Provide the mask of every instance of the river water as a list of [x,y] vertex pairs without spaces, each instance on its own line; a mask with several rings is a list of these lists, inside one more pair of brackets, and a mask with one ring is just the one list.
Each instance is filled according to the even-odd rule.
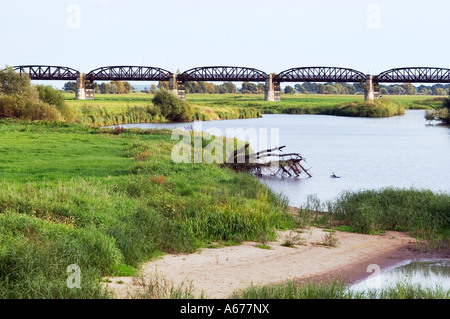
[[[292,206],[305,205],[311,196],[318,199],[323,203],[335,199],[341,192],[372,189],[380,189],[388,187],[403,188],[428,189],[437,192],[450,193],[450,128],[437,125],[429,125],[424,118],[425,111],[420,110],[408,110],[404,116],[385,118],[354,118],[319,115],[265,115],[261,118],[255,119],[233,120],[170,124],[130,124],[123,127],[184,129],[192,125],[195,131],[206,131],[215,135],[234,137],[249,141],[254,150],[261,150],[286,144],[285,152],[301,153],[306,159],[305,168],[310,168],[311,178],[305,175],[299,178],[283,177],[265,177],[260,180],[276,192],[285,195]],[[439,261],[406,261],[401,265],[384,273],[374,281],[382,288],[406,279],[411,283],[438,285],[445,289],[450,289],[450,265],[448,259]],[[238,129],[257,131],[259,139],[253,140],[250,136],[242,135]],[[352,286],[353,290],[359,291],[368,289],[366,280]],[[330,178],[333,173],[341,178]]]
[[393,287],[397,284],[419,285],[423,288],[433,289],[438,288],[448,291],[450,290],[450,259],[424,259],[422,260],[407,260],[401,263],[379,273],[375,273],[367,278],[351,286],[351,290],[355,291],[362,292],[374,289],[378,290]]
[[[450,193],[450,170],[448,165],[450,158],[450,128],[436,125],[429,125],[425,119],[423,110],[408,110],[404,116],[385,118],[357,118],[317,115],[265,115],[257,119],[214,121],[174,124],[138,124],[122,125],[126,128],[132,127],[149,128],[184,128],[192,124],[195,130],[207,130],[215,129],[214,133],[231,136],[236,129],[255,129],[258,134],[266,131],[268,135],[265,143],[261,137],[256,143],[251,145],[256,151],[276,146],[287,145],[283,151],[299,153],[306,159],[304,166],[314,176],[310,178],[305,175],[299,178],[281,177],[265,177],[260,179],[273,190],[286,196],[292,206],[300,206],[305,204],[310,196],[316,197],[322,202],[333,200],[343,191],[350,190],[380,189],[385,187],[427,189],[437,192]],[[330,178],[332,172],[341,178]],[[253,139],[244,138],[252,143]],[[245,139],[238,133],[238,138]]]

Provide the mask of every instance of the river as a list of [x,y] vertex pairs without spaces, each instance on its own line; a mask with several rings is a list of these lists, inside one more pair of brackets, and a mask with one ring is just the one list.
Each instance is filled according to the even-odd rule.
[[[284,151],[300,153],[306,160],[305,166],[313,176],[309,179],[306,175],[298,178],[282,177],[265,177],[260,179],[276,192],[285,195],[292,206],[300,206],[306,204],[308,198],[312,196],[317,198],[322,202],[333,200],[343,191],[350,190],[381,189],[386,187],[428,189],[437,192],[450,193],[450,170],[448,165],[450,158],[450,128],[437,125],[429,125],[425,119],[423,110],[408,110],[405,115],[387,118],[355,118],[320,115],[265,115],[261,118],[253,119],[214,121],[174,124],[136,124],[122,125],[126,128],[134,127],[147,128],[183,128],[192,124],[197,129],[207,130],[214,128],[223,135],[229,135],[226,130],[241,128],[245,130],[251,128],[259,132],[268,131],[267,145],[253,146],[257,150],[286,144]],[[278,145],[270,145],[271,132],[277,136]],[[330,178],[332,173],[341,178]]]

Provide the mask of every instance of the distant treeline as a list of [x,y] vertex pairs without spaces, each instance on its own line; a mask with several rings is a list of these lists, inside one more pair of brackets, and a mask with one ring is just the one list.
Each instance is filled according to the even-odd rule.
[[[351,84],[347,83],[312,83],[306,82],[302,84],[297,84],[293,87],[288,85],[284,89],[284,93],[289,94],[301,93],[306,94],[310,93],[313,94],[360,94],[364,92],[364,85],[360,83],[355,83]],[[418,94],[427,95],[445,95],[449,93],[450,89],[450,84],[445,85],[441,84],[437,84],[430,86],[421,85],[417,87],[410,83],[402,83],[404,84],[384,85],[380,84],[378,89],[381,95],[414,95]]]
[[[361,94],[365,91],[363,83],[336,83],[332,82],[326,83],[317,83],[305,82],[304,84],[286,85],[282,91],[286,94],[344,94],[348,95]],[[209,94],[243,93],[241,94],[264,94],[265,90],[265,84],[261,83],[257,83],[243,82],[241,88],[237,88],[235,84],[231,82],[225,82],[221,84],[217,84],[206,82],[185,82],[186,94],[198,93]],[[424,85],[416,86],[410,83],[405,83],[401,84],[385,85],[380,84],[378,88],[381,95],[414,95],[418,94],[425,95],[445,95],[450,93],[450,84],[435,84],[431,86]],[[136,89],[131,86],[131,84],[125,81],[112,81],[108,83],[104,82],[100,84],[94,83],[95,94],[127,94]],[[158,89],[169,89],[169,83],[166,81],[160,81],[157,85],[152,83],[148,89],[142,91],[146,93],[155,94]],[[76,82],[66,82],[62,90],[69,91],[76,91]]]
[[[108,83],[103,82],[102,84],[94,83],[94,94],[126,94],[131,93],[132,87],[130,83],[126,81],[112,81]],[[63,90],[69,92],[75,92],[77,86],[76,82],[68,82],[63,85]]]

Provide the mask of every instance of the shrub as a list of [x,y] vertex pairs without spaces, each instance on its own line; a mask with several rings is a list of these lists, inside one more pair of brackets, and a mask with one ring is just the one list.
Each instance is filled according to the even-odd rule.
[[50,86],[36,85],[36,89],[39,95],[40,100],[46,103],[55,107],[61,114],[66,120],[74,121],[76,117],[76,112],[69,106],[65,102],[63,95],[59,91],[55,89]]
[[330,208],[330,212],[333,213],[335,219],[343,221],[354,229],[359,232],[373,234],[389,230],[400,230],[410,232],[410,234],[422,239],[431,239],[439,237],[445,242],[450,226],[450,196],[446,194],[434,194],[433,192],[425,190],[403,189],[395,189],[387,188],[377,191],[373,190],[369,190],[358,192],[344,192]]
[[159,90],[155,95],[152,101],[155,106],[159,107],[161,113],[167,120],[175,122],[180,122],[192,120],[194,113],[193,108],[189,104],[182,100],[177,97],[167,90]]
[[8,95],[19,94],[24,94],[28,92],[26,91],[31,91],[32,89],[29,77],[25,74],[21,75],[14,71],[13,67],[7,67],[0,71],[0,94]]
[[434,120],[441,121],[443,125],[444,124],[449,125],[450,123],[450,95],[449,97],[443,100],[442,105],[438,108],[432,111],[427,111],[425,115],[425,118],[430,121]]
[[15,118],[25,120],[29,120],[62,121],[63,119],[60,112],[54,107],[48,104],[43,102],[30,100],[14,95],[8,95],[4,96],[0,96],[0,118]]

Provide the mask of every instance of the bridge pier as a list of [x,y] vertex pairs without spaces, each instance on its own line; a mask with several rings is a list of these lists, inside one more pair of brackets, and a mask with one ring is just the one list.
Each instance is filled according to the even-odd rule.
[[280,83],[276,81],[273,80],[273,75],[269,74],[266,80],[265,91],[265,101],[280,101],[281,99],[281,94]]
[[373,76],[368,74],[366,77],[365,86],[365,101],[374,101],[372,100],[379,98],[378,83],[374,82],[373,77]]
[[94,84],[93,80],[85,79],[84,74],[80,74],[77,78],[76,84],[77,83],[76,95],[76,99],[79,100],[93,100],[94,98]]
[[172,74],[169,80],[169,89],[174,95],[183,100],[187,100],[186,99],[185,80],[178,79],[176,74]]

